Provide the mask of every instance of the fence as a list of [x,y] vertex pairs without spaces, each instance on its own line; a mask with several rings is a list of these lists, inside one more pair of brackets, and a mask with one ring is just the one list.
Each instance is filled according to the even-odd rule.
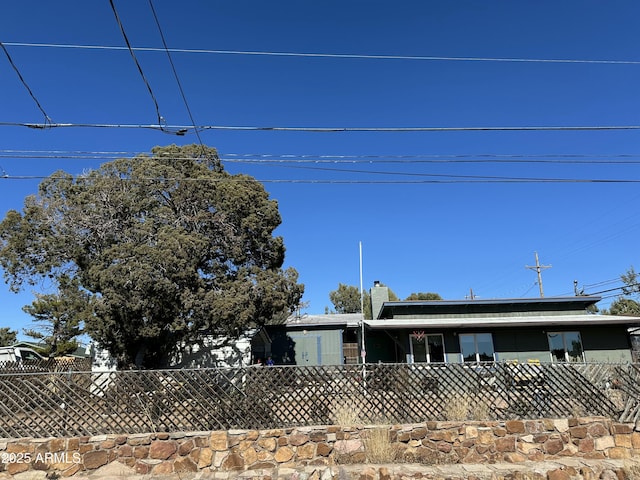
[[23,373],[28,372],[33,373],[56,372],[62,372],[71,370],[78,371],[91,371],[91,358],[67,357],[56,357],[41,360],[7,361],[0,361],[0,374],[5,373]]
[[349,413],[356,423],[371,422],[408,423],[429,420],[497,419],[588,416],[606,416],[624,422],[640,420],[640,364],[531,364],[487,363],[470,366],[463,364],[389,364],[304,367],[289,366],[185,370],[94,372],[61,372],[0,374],[0,438],[93,435],[111,433],[142,433],[160,431],[202,431],[241,428],[278,428],[336,423],[340,414]]

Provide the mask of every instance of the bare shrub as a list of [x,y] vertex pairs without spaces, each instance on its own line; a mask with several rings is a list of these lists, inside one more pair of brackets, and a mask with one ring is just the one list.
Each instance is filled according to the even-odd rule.
[[585,408],[584,407],[581,403],[574,399],[570,399],[570,410],[571,416],[575,418],[583,416],[586,414]]
[[330,407],[330,419],[335,425],[346,426],[350,426],[362,423],[363,419],[362,409],[359,406],[355,405],[353,401],[349,399],[340,399],[333,402]]
[[367,436],[363,439],[366,458],[368,463],[390,463],[395,461],[398,457],[398,447],[391,442],[389,428],[373,428],[367,432]]
[[490,416],[490,410],[489,406],[485,400],[472,396],[467,393],[456,393],[451,396],[450,401],[445,405],[444,415],[446,420],[453,421],[476,420],[488,420]]
[[625,395],[621,390],[617,389],[610,388],[606,389],[605,393],[608,398],[616,407],[620,411],[624,410],[626,403]]
[[465,394],[454,394],[446,405],[443,413],[446,419],[450,421],[459,421],[466,420],[468,415],[469,409],[469,396]]
[[477,401],[471,403],[470,410],[470,415],[472,420],[476,420],[478,421],[483,420],[487,420],[491,419],[491,411],[487,402],[483,399],[477,399]]

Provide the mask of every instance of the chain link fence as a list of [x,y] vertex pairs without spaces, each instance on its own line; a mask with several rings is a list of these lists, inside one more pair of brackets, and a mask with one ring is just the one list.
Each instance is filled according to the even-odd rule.
[[570,363],[548,364],[484,363],[480,364],[378,364],[305,367],[287,366],[215,369],[94,372],[86,371],[1,373],[0,378],[0,438],[77,436],[105,434],[273,428],[340,423],[408,423],[432,420],[498,420],[548,417],[605,416],[624,422],[640,420],[640,364],[584,364]]

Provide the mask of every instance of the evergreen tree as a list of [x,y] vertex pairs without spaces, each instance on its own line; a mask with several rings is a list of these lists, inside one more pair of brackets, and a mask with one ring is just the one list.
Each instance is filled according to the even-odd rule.
[[37,294],[32,304],[22,307],[24,311],[32,316],[37,325],[33,329],[24,329],[24,334],[37,340],[44,344],[42,350],[44,355],[53,356],[62,356],[74,352],[78,346],[77,337],[83,333],[83,324],[91,314],[91,296],[86,292],[79,289],[76,281],[64,275],[60,278],[61,285],[57,294]]
[[10,346],[16,343],[17,339],[17,331],[12,330],[8,327],[0,327],[0,347],[5,346]]
[[60,171],[41,182],[38,195],[27,196],[22,212],[10,210],[0,225],[0,265],[12,290],[18,291],[26,284],[35,285],[44,278],[60,279],[64,274],[76,282],[79,289],[89,294],[91,315],[85,320],[86,332],[117,359],[120,366],[162,367],[181,345],[199,341],[205,335],[236,336],[296,307],[303,292],[294,269],[282,270],[285,250],[282,237],[272,235],[281,222],[276,201],[271,199],[260,183],[246,175],[231,175],[225,172],[215,149],[195,145],[155,147],[151,154],[112,161],[78,177]]

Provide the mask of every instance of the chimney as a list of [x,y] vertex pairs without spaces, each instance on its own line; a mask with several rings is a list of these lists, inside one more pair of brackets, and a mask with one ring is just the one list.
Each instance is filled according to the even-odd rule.
[[389,301],[389,291],[388,287],[382,285],[380,281],[376,280],[373,287],[370,291],[372,314],[372,318],[377,319],[380,312],[382,308],[383,303]]

